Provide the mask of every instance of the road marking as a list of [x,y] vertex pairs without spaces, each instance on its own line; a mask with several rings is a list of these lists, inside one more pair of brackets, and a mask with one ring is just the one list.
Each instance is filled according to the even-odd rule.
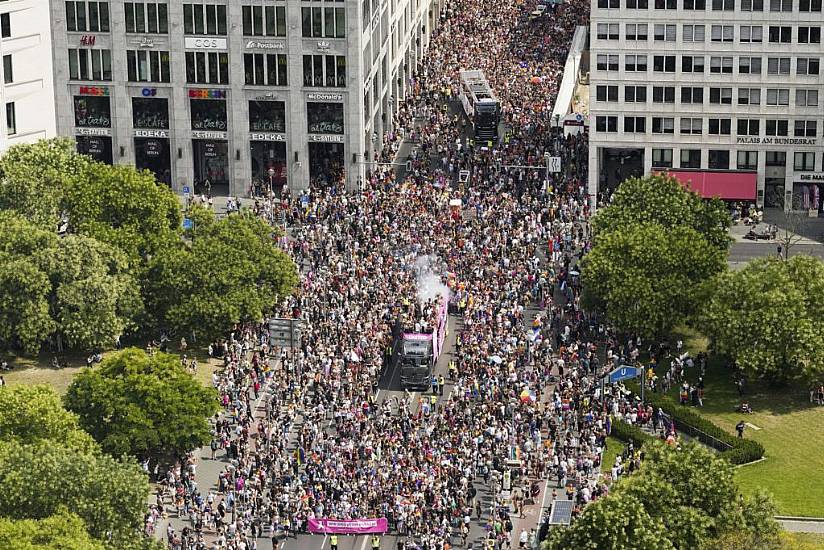
[[360,550],[365,550],[368,541],[368,537],[364,535],[364,539],[362,544]]
[[325,534],[320,548],[322,549],[325,545],[328,537],[328,534]]
[[748,422],[744,424],[752,429],[757,431],[761,430],[761,428],[751,423]]

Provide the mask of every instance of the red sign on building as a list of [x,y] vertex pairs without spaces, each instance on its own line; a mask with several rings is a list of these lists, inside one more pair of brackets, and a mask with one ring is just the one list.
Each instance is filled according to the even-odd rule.
[[96,37],[95,35],[82,35],[80,39],[80,44],[84,46],[93,46],[95,45]]

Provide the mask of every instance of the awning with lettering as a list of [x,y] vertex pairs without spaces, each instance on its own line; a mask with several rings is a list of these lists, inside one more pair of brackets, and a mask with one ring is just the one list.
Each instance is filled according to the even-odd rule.
[[684,185],[704,198],[718,197],[724,200],[755,200],[757,191],[757,171],[718,171],[696,170],[668,170],[664,172],[676,178]]

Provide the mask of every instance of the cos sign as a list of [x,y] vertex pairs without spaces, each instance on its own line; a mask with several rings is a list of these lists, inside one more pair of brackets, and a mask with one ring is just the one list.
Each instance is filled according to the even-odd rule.
[[226,50],[227,46],[227,39],[223,38],[207,38],[185,37],[185,48],[192,49]]

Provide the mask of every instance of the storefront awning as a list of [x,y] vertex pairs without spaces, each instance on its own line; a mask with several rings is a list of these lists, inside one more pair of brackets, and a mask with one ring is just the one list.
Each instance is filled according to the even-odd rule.
[[757,172],[689,170],[669,170],[661,172],[671,175],[688,188],[696,192],[704,198],[718,197],[724,200],[755,200],[757,191]]

